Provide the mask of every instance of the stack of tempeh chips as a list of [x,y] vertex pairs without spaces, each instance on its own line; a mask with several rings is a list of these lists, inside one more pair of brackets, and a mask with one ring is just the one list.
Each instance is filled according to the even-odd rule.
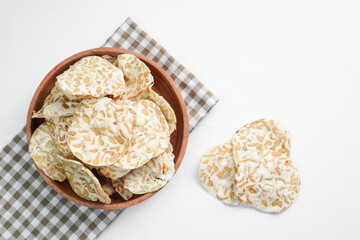
[[258,209],[265,212],[281,212],[288,208],[294,201],[298,193],[300,184],[298,170],[292,163],[290,159],[290,139],[288,133],[280,129],[273,120],[268,120],[260,119],[260,120],[247,124],[241,128],[233,135],[232,142],[219,145],[213,148],[202,157],[199,168],[199,178],[204,188],[212,195],[226,203],[232,205],[237,205],[244,204]]
[[176,129],[176,115],[167,101],[152,90],[154,80],[148,67],[136,57],[130,54],[123,54],[116,57],[108,56],[94,56],[84,57],[74,64],[66,71],[58,76],[56,83],[49,96],[45,99],[42,109],[34,113],[32,117],[45,118],[45,122],[37,128],[31,138],[29,150],[36,165],[50,178],[56,181],[63,181],[67,179],[75,193],[81,197],[92,201],[111,202],[110,195],[117,193],[124,199],[128,200],[135,194],[142,194],[155,191],[164,186],[172,177],[175,171],[173,150],[170,141],[170,134]]

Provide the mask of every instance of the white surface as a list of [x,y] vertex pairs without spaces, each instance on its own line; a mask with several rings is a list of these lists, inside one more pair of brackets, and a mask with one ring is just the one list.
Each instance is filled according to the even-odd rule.
[[[0,94],[2,118],[0,118],[0,146],[4,145],[24,126],[28,105],[37,86],[52,67],[65,58],[79,51],[100,46],[129,15],[217,95],[221,101],[191,134],[185,158],[178,172],[170,183],[156,195],[142,203],[127,209],[100,235],[99,240],[128,239],[183,239],[187,237],[202,239],[224,239],[232,237],[243,239],[360,239],[359,219],[360,209],[359,202],[360,164],[358,152],[360,145],[360,33],[360,1],[212,1],[119,1],[0,1],[1,52],[0,63],[1,80]],[[272,118],[292,133],[292,159],[301,172],[301,188],[297,201],[289,210],[277,215],[265,214],[252,209],[226,206],[212,197],[203,190],[197,177],[199,159],[206,150],[217,144],[227,141],[239,126],[262,117]]]

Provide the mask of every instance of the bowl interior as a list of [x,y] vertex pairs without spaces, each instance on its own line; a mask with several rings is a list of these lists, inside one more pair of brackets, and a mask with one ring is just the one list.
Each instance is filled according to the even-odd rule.
[[[38,126],[44,122],[44,119],[32,119],[31,115],[33,111],[38,111],[42,106],[45,99],[49,94],[55,83],[57,76],[66,70],[74,63],[83,57],[93,55],[107,55],[116,56],[120,54],[127,53],[135,55],[145,63],[149,68],[154,78],[154,84],[153,89],[167,100],[175,112],[177,119],[177,128],[171,135],[171,142],[173,146],[175,158],[175,170],[177,170],[183,158],[187,144],[188,134],[188,119],[185,104],[178,89],[173,81],[163,69],[151,60],[141,55],[128,50],[117,48],[97,48],[78,53],[58,64],[44,79],[39,86],[34,96],[30,105],[27,120],[26,130],[28,143],[33,133]],[[87,206],[92,208],[109,209],[118,209],[127,207],[138,203],[148,198],[158,191],[141,195],[135,195],[128,201],[123,200],[118,194],[111,197],[112,201],[109,205],[98,202],[94,202],[83,199],[76,195],[71,188],[67,180],[61,183],[54,181],[49,178],[38,168],[40,174],[49,185],[56,191],[66,198],[81,205]]]

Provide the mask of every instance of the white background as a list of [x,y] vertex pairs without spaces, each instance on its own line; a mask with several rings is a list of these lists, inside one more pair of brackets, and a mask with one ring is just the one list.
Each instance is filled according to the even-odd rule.
[[[182,239],[186,238],[211,239],[360,239],[360,185],[360,161],[358,151],[360,144],[360,1],[224,1],[103,1],[8,1],[0,0],[0,107],[0,145],[4,146],[25,124],[27,109],[33,94],[43,77],[60,61],[77,52],[102,45],[105,41],[128,16],[132,18],[216,94],[221,101],[191,134],[184,160],[178,172],[170,183],[156,195],[142,203],[127,209],[99,236],[99,240],[128,239]],[[301,186],[299,195],[293,206],[281,214],[267,214],[248,208],[226,206],[203,191],[197,177],[197,166],[202,155],[211,147],[229,140],[234,132],[244,124],[262,117],[273,118],[284,128],[290,131],[292,144],[292,160],[301,172]]]

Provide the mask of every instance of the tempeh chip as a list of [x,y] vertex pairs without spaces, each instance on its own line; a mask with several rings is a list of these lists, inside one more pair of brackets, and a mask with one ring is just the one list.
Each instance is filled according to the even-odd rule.
[[117,61],[113,64],[122,70],[124,74],[125,80],[125,88],[124,93],[121,97],[122,100],[131,100],[136,97],[144,91],[146,91],[148,87],[152,85],[154,81],[153,76],[152,76],[149,68],[138,58],[131,54],[122,54],[118,56]]
[[125,86],[124,77],[123,72],[108,61],[98,56],[89,56],[81,59],[74,64],[70,66],[68,70],[57,76],[58,85],[63,92],[76,98],[89,96],[100,97],[108,95],[119,96],[123,93]]
[[95,175],[80,162],[75,160],[63,158],[62,159],[66,176],[72,188],[77,195],[85,199],[92,201],[98,201],[105,203],[111,203],[111,199],[109,197],[101,187],[101,185]]
[[217,198],[225,203],[232,205],[238,205],[242,202],[238,199],[235,178],[235,174],[237,170],[233,157],[232,152],[232,143],[225,143],[216,146],[208,151],[202,158],[200,162],[199,169],[199,178],[202,185],[208,193]]
[[[159,108],[153,102],[146,100],[139,100],[135,109],[136,114],[129,146],[127,153],[118,160],[115,165],[124,169],[134,169],[140,167],[154,157],[162,153],[168,146],[169,140],[169,134],[168,129],[164,123],[166,122],[163,116],[159,114]],[[163,117],[162,121],[159,117]]]
[[103,166],[110,165],[118,161],[120,157],[127,153],[135,116],[135,111],[132,109],[136,107],[136,103],[128,101],[115,102],[109,98],[105,97],[104,98],[83,100],[80,104],[68,131],[68,143],[73,154],[82,161],[87,164],[94,166]]
[[131,171],[130,169],[124,169],[115,165],[107,165],[109,166],[104,166],[98,167],[98,171],[107,178],[109,178],[113,180],[115,180],[122,177]]
[[50,130],[47,124],[43,123],[35,130],[31,138],[29,146],[29,151],[31,156],[38,168],[42,170],[47,176],[53,180],[63,182],[66,178],[62,162],[59,158],[59,153],[55,147],[55,142],[51,135]]
[[276,160],[271,162],[266,161],[266,159],[260,158],[256,152],[252,151],[243,155],[238,164],[238,172],[236,176],[238,192],[238,197],[242,200],[244,204],[252,206],[264,212],[281,212],[288,208],[293,202],[298,194],[300,182],[298,170],[289,159],[284,161],[280,160]]
[[80,99],[73,98],[73,97],[63,93],[58,86],[57,81],[55,85],[53,88],[48,96],[47,96],[41,109],[33,114],[32,117],[33,118],[55,117],[68,116],[73,115],[77,105],[80,100]]
[[138,168],[133,170],[125,176],[124,187],[125,188],[136,194],[142,194],[150,192],[156,191],[162,187],[171,179],[175,172],[174,165],[174,156],[172,152],[172,147],[173,146],[169,145],[165,152],[153,159],[148,162],[144,165]]
[[287,132],[280,129],[273,120],[268,120],[261,119],[245,125],[236,132],[233,137],[233,154],[238,170],[236,177],[238,192],[238,197],[246,204],[266,212],[281,212],[290,206],[293,202],[298,193],[300,181],[298,171],[289,159],[290,155],[290,140]]
[[46,117],[45,120],[50,129],[51,134],[53,137],[55,141],[55,146],[57,150],[61,152],[64,156],[71,156],[73,155],[67,141],[68,139],[68,129],[72,122],[73,118],[73,116],[62,116],[60,117]]

